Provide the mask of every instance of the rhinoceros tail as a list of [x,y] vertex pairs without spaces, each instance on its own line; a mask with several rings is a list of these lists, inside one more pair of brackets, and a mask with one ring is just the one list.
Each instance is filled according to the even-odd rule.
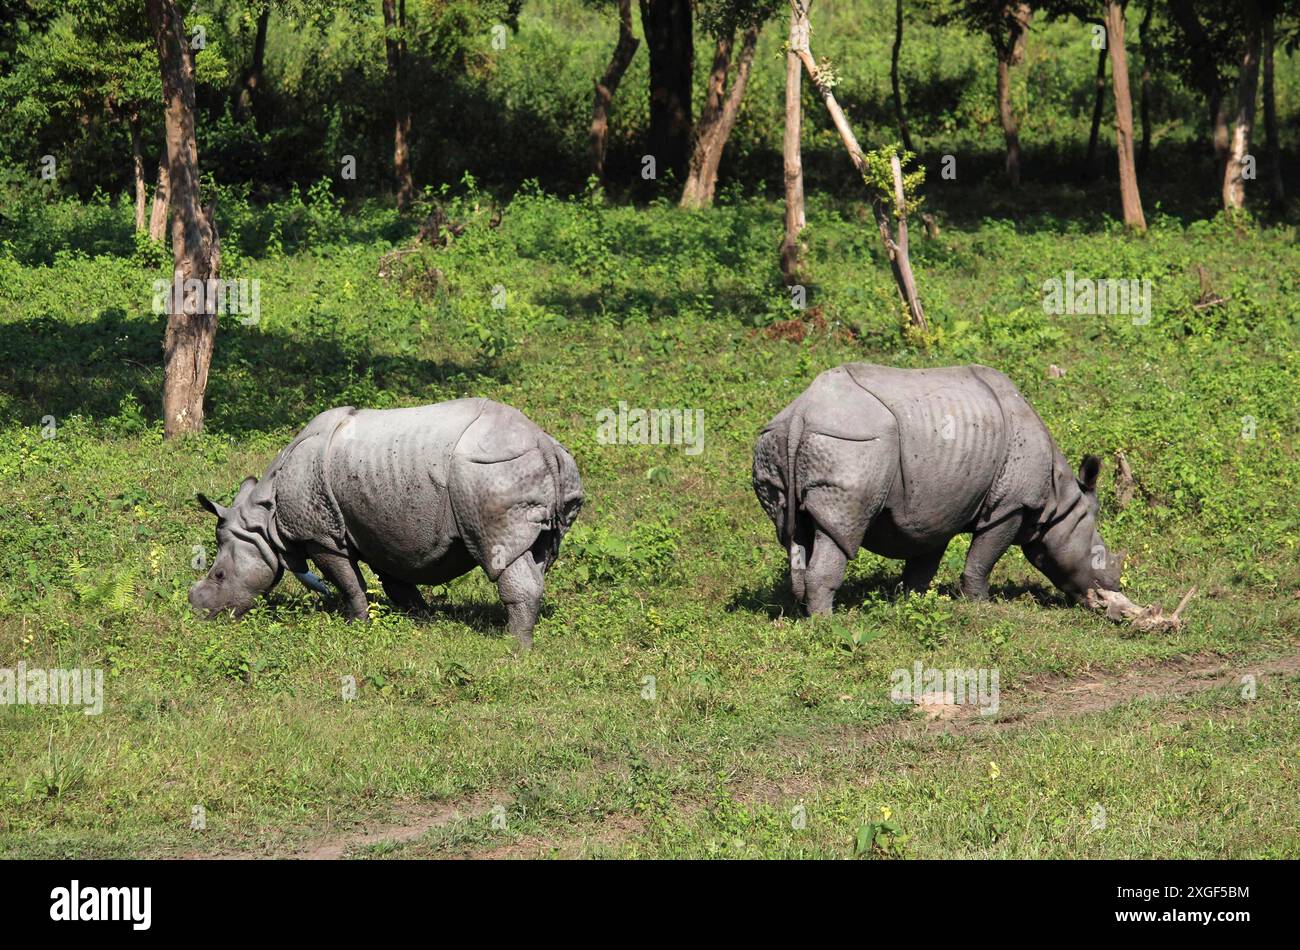
[[550,515],[550,527],[553,532],[559,528],[564,502],[564,496],[563,483],[558,456],[553,439],[544,433],[538,440],[538,448],[542,453],[552,481],[554,492],[554,502]]
[[799,447],[803,437],[804,420],[801,408],[796,408],[788,422],[786,442],[786,484],[785,541],[787,548],[794,544],[796,519],[798,507],[798,483],[796,463]]

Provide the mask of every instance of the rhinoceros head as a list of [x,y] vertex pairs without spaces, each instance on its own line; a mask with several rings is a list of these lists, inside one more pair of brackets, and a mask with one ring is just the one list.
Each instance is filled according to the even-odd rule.
[[1077,478],[1062,459],[1058,466],[1056,481],[1056,503],[1053,515],[1039,535],[1022,546],[1026,556],[1054,585],[1075,599],[1084,599],[1090,590],[1118,591],[1124,555],[1109,552],[1098,531],[1099,504],[1096,489],[1101,462],[1097,456],[1084,457]]
[[244,481],[230,507],[219,506],[200,493],[197,497],[201,507],[217,516],[217,555],[207,576],[192,586],[188,595],[191,605],[211,619],[224,610],[230,609],[236,618],[251,608],[257,595],[271,589],[282,575],[282,563],[273,542],[273,500],[269,493],[257,492],[258,479],[251,477]]

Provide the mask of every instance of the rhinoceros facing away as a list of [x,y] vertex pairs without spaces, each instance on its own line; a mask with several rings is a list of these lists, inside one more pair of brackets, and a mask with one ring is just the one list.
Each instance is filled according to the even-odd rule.
[[1005,374],[983,366],[906,370],[854,362],[825,372],[765,427],[754,450],[753,483],[759,500],[789,552],[793,593],[812,614],[829,612],[849,561],[861,546],[883,556],[904,560],[903,582],[908,589],[924,590],[934,577],[949,541],[960,532],[973,535],[960,585],[964,595],[987,599],[989,571],[1011,544],[1020,544],[1030,562],[1071,598],[1093,603],[1098,593],[1119,591],[1120,558],[1110,555],[1097,532],[1099,459],[1086,456],[1076,476],[1041,420]]
[[203,507],[217,516],[217,554],[208,576],[190,589],[190,604],[211,616],[229,608],[238,616],[250,608],[257,594],[272,589],[287,568],[314,587],[305,559],[310,558],[343,595],[349,616],[363,620],[369,613],[359,561],[371,565],[391,600],[401,609],[422,610],[425,606],[417,584],[443,584],[480,566],[495,583],[507,608],[509,630],[529,646],[542,599],[544,575],[557,556],[561,540],[576,517],[584,498],[576,464],[564,448],[516,409],[485,399],[462,399],[428,406],[385,410],[331,409],[315,417],[274,460],[261,480],[246,478],[228,509],[198,495]]

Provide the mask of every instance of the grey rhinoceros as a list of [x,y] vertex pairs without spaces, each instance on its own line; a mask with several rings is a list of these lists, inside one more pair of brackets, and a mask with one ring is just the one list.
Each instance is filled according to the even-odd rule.
[[584,498],[576,464],[565,448],[516,409],[485,399],[461,399],[428,406],[383,410],[336,407],[315,417],[272,462],[262,479],[246,478],[228,509],[198,495],[201,505],[217,517],[217,555],[207,577],[190,588],[189,601],[211,617],[228,608],[238,616],[250,608],[256,595],[275,586],[287,568],[311,587],[325,589],[306,569],[309,557],[341,592],[351,618],[368,617],[367,597],[359,562],[370,564],[394,604],[407,611],[426,608],[416,584],[442,584],[479,567],[495,582],[508,613],[508,628],[528,647],[540,607],[545,572],[556,559],[562,538],[576,517]]
[[849,561],[861,546],[882,556],[904,560],[903,582],[911,590],[924,590],[934,577],[949,541],[959,533],[973,535],[960,584],[963,594],[976,599],[987,599],[989,571],[1011,544],[1020,544],[1030,562],[1069,597],[1093,604],[1093,592],[1118,591],[1121,557],[1110,555],[1097,531],[1099,458],[1086,456],[1076,476],[1038,415],[1004,374],[981,365],[913,370],[853,362],[825,372],[765,427],[754,450],[753,486],[789,555],[793,593],[811,614],[829,612]]

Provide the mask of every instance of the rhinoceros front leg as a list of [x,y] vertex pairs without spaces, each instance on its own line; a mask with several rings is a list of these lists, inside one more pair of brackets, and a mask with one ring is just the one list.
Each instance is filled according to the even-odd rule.
[[506,607],[508,616],[508,629],[518,640],[521,649],[525,651],[531,648],[534,628],[539,614],[544,584],[544,565],[534,558],[533,550],[526,550],[501,572],[497,581],[499,594]]
[[411,614],[423,614],[428,612],[428,606],[419,590],[417,585],[389,576],[380,574],[380,581],[387,596],[398,609]]
[[906,560],[902,577],[904,587],[907,591],[920,594],[927,591],[937,572],[946,551],[946,546],[934,552],[916,556]]
[[818,527],[813,540],[813,548],[805,576],[807,610],[811,615],[828,614],[832,611],[835,594],[844,581],[848,559],[833,539]]
[[1020,516],[1013,516],[979,531],[973,535],[961,580],[961,590],[964,596],[976,600],[987,600],[989,596],[989,576],[993,567],[1015,540],[1020,531],[1022,520]]
[[320,568],[322,572],[335,586],[343,596],[348,617],[353,620],[364,620],[368,618],[368,606],[364,580],[358,561],[333,552],[317,549],[310,552],[309,556]]

